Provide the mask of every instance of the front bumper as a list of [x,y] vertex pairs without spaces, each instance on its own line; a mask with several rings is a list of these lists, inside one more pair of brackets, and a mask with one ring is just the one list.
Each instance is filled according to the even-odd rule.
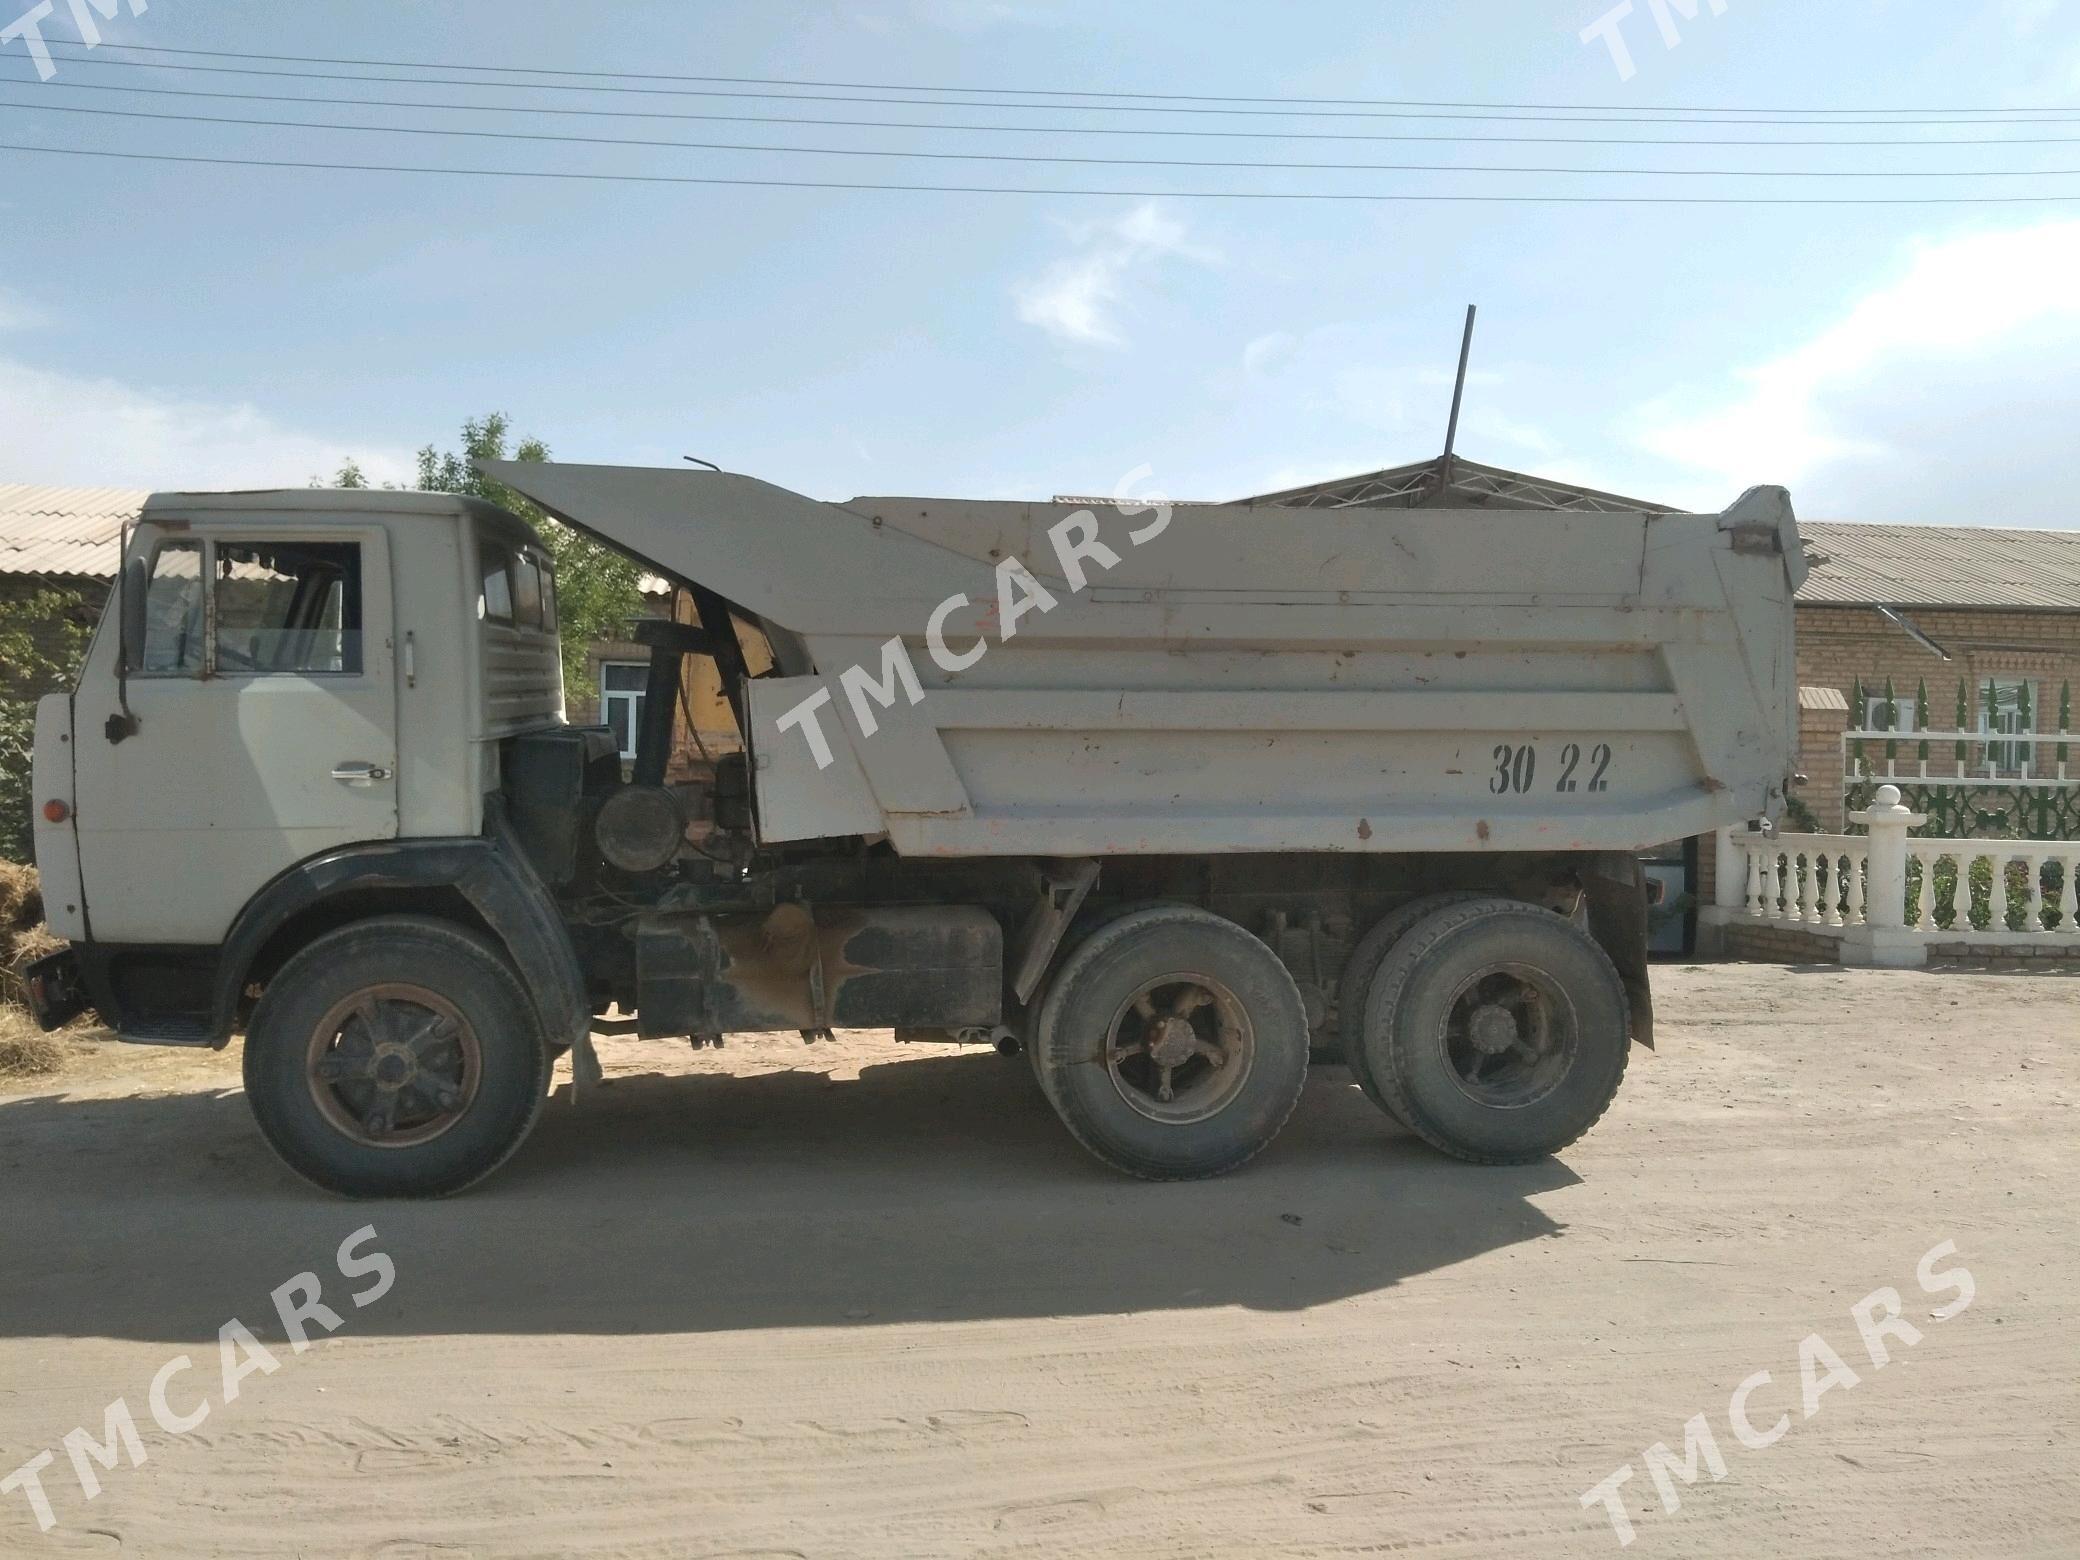
[[82,1015],[89,1006],[80,961],[70,947],[31,962],[23,969],[22,976],[30,1008],[41,1028],[46,1032],[54,1030]]

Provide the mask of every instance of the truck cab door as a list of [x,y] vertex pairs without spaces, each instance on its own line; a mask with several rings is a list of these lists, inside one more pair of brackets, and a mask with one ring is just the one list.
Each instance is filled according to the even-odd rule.
[[299,860],[342,845],[395,838],[398,826],[395,675],[388,538],[380,526],[266,524],[257,520],[188,530],[150,523],[139,528],[131,556],[143,560],[144,623],[124,692],[134,724],[111,720],[120,698],[114,673],[121,633],[102,632],[81,683],[75,737],[75,813],[81,872],[92,936],[99,942],[215,944],[256,890]]

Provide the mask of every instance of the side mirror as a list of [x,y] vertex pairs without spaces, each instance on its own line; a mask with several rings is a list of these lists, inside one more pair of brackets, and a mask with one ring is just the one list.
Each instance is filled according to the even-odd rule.
[[147,639],[146,599],[148,590],[147,564],[143,558],[132,558],[124,565],[118,581],[118,635],[117,684],[119,711],[108,716],[103,735],[112,744],[118,744],[137,733],[140,723],[127,703],[127,680],[132,671],[141,667]]
[[147,638],[147,612],[148,578],[146,560],[132,557],[125,565],[120,604],[120,639],[122,668],[126,673],[141,669]]

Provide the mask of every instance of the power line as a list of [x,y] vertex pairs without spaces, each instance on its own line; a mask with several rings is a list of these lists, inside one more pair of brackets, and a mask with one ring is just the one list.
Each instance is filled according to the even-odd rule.
[[229,101],[414,109],[433,111],[725,123],[777,124],[948,132],[1026,133],[1056,135],[1406,143],[1604,145],[1614,146],[1869,147],[2023,146],[2080,143],[2080,136],[1897,137],[1800,139],[1766,138],[1501,136],[1395,132],[1252,130],[1153,127],[975,124],[805,116],[728,114],[654,109],[635,110],[508,104],[408,101],[365,97],[233,92],[69,81],[40,84],[37,91],[93,91]]
[[1762,178],[1923,178],[2080,177],[2080,169],[1851,170],[1704,168],[1586,167],[1436,163],[1332,163],[1296,161],[1131,158],[757,144],[388,125],[174,113],[0,101],[0,110],[65,113],[155,121],[566,144],[814,156],[840,156],[1052,165],[1193,168],[1233,170],[1460,173],[1522,175]]
[[[1809,117],[1730,119],[1665,118],[1634,114],[1603,116],[1445,112],[1430,110],[1321,110],[1173,107],[1127,104],[1083,105],[1056,103],[975,102],[815,93],[787,93],[687,87],[665,88],[556,82],[492,83],[452,78],[377,76],[346,73],[177,64],[67,56],[68,67],[162,70],[313,80],[361,81],[393,85],[448,85],[479,89],[599,93],[647,96],[774,100],[789,102],[847,102],[995,111],[1002,110],[1359,119],[1430,120],[1515,123],[1788,125],[1843,124],[1855,125],[1984,124],[1983,120],[1934,117],[1837,119],[1817,121]],[[2004,121],[2016,124],[2059,124],[2080,122],[2080,116],[2056,116]]]
[[359,172],[635,184],[920,193],[1064,196],[1140,199],[1283,201],[1351,203],[1752,206],[1823,207],[1880,206],[1988,206],[2080,204],[2080,195],[1839,197],[1561,195],[1305,191],[1163,190],[1109,188],[915,184],[907,183],[401,165],[223,157],[0,143],[2,152],[177,164],[289,170]]
[[[421,61],[292,55],[135,44],[108,44],[126,51],[288,63],[344,65],[421,70],[464,70],[484,73],[575,76],[592,79],[615,79],[904,92],[962,93],[995,96],[1113,98],[1157,102],[1233,103],[1359,107],[1488,108],[1584,111],[1615,110],[1679,113],[1791,113],[1821,115],[1874,113],[2018,114],[2048,111],[2023,107],[1802,108],[1798,109],[1624,104],[1515,103],[1495,100],[1474,101],[1260,96],[998,86],[984,87],[626,71],[585,70],[563,67],[506,66],[446,61]],[[70,39],[51,40],[72,47],[87,47]]]

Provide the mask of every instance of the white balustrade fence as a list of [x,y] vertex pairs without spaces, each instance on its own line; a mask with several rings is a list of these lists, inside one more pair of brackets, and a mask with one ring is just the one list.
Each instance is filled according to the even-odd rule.
[[1722,831],[1719,837],[1715,904],[1704,919],[1720,928],[1744,922],[1792,927],[1836,939],[1845,963],[1903,966],[1925,964],[1931,946],[1969,945],[1973,949],[2049,949],[2080,954],[2080,841],[2010,841],[1914,838],[1909,832],[1927,820],[1902,805],[1897,787],[1885,784],[1870,809],[1850,816],[1870,829],[1867,836]]

